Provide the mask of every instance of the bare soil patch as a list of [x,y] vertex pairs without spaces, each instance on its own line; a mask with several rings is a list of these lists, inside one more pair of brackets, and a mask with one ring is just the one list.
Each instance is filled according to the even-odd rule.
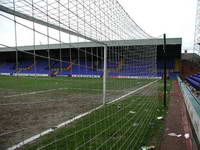
[[[102,95],[98,93],[71,93],[66,90],[59,90],[54,92],[39,94],[31,95],[14,97],[10,98],[1,98],[0,102],[0,145],[0,149],[5,149],[24,140],[45,130],[53,127],[80,114],[88,111],[102,104]],[[0,96],[6,94],[2,92]],[[6,105],[1,105],[2,104],[8,104]]]

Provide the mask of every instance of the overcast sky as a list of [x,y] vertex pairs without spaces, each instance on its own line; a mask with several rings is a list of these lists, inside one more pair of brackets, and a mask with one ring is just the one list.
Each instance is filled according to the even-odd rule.
[[133,19],[140,27],[153,36],[159,36],[164,33],[166,33],[168,38],[169,37],[182,37],[183,39],[183,49],[192,49],[193,47],[194,36],[195,26],[195,20],[196,10],[197,0],[118,0],[119,2]]
[[[167,37],[183,37],[183,50],[186,49],[190,50],[193,49],[194,34],[195,28],[195,22],[196,8],[197,0],[118,0],[119,2],[124,8],[135,22],[145,31],[151,35],[155,37],[161,36],[163,33],[167,33]],[[13,23],[9,24],[5,22],[5,17],[4,20],[1,16],[0,24],[1,28],[0,29],[1,33],[0,40],[9,45],[8,41],[14,41],[13,36],[8,35],[8,28],[10,33],[14,34],[14,28]],[[23,43],[27,43],[26,39],[30,41],[30,38],[25,38],[22,35],[22,39],[17,39]],[[25,34],[29,34],[28,30]]]

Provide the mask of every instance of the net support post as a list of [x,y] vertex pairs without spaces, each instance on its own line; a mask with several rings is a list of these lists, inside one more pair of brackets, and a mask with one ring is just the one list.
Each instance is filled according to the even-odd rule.
[[166,34],[163,35],[163,41],[164,39],[163,43],[164,41],[163,45],[163,49],[164,63],[164,97],[163,95],[164,101],[164,107],[166,107],[166,100],[167,86],[167,72],[166,57]]
[[102,60],[104,60],[103,75],[103,106],[106,102],[106,83],[107,69],[107,46],[104,46],[104,59]]

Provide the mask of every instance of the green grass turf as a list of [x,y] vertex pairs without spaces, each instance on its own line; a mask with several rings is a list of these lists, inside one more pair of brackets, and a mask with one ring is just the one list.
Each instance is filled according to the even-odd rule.
[[[98,148],[103,150],[108,149],[131,149],[139,149],[142,145],[146,145],[150,143],[151,139],[155,138],[160,137],[163,124],[163,120],[156,120],[156,116],[164,116],[166,113],[166,109],[163,108],[163,103],[157,97],[153,96],[133,96],[125,100],[109,105],[104,106],[103,108],[79,120],[74,122],[68,127],[59,129],[55,132],[43,137],[33,144],[24,148],[27,149],[34,150],[40,147],[41,148],[47,150],[52,149],[57,149],[61,150],[68,149],[74,149],[78,148],[82,150],[92,149],[96,149]],[[154,127],[149,125],[150,121],[151,122],[155,123]],[[157,142],[152,144],[159,146],[159,138]],[[135,110],[136,114],[128,113]],[[168,90],[169,92],[171,84],[169,84]]]
[[[144,141],[143,140],[144,145],[155,145],[157,150],[158,149],[159,149],[161,141],[162,136],[164,131],[164,126],[165,120],[155,120],[155,125],[150,127],[150,129]],[[169,101],[170,99],[170,91],[172,88],[172,84],[173,80],[168,80],[167,87],[167,96],[166,94],[167,107],[164,107],[163,97],[161,96],[163,93],[163,86],[162,86],[158,89],[160,94],[159,97],[159,102],[160,107],[158,113],[157,111],[157,116],[166,116],[167,114]],[[163,84],[163,80],[161,80],[160,82],[161,86]]]
[[[141,95],[132,96],[122,101],[119,101],[112,104],[106,105],[102,108],[72,123],[64,128],[58,129],[54,132],[37,140],[33,143],[24,147],[24,149],[33,150],[44,147],[47,150],[54,149],[61,150],[68,149],[72,150],[78,148],[82,150],[96,149],[98,148],[103,150],[108,149],[139,149],[143,145],[150,143],[150,138],[154,137],[153,133],[159,133],[157,129],[164,125],[156,119],[156,116],[164,115],[167,110],[162,107],[163,105],[157,95],[143,95],[141,91]],[[51,78],[39,78],[35,79],[18,77],[20,78],[12,77],[0,76],[0,89],[12,89],[16,91],[23,92],[42,90],[61,88],[79,88],[102,89],[102,79],[76,78],[67,78],[62,77],[49,80]],[[148,79],[108,79],[108,89],[123,89],[135,87],[137,88],[153,81]],[[156,125],[152,127],[148,124],[153,121]],[[135,114],[128,113],[135,110]],[[170,89],[171,82],[168,89]]]
[[[5,89],[12,89],[17,92],[24,92],[37,91],[54,89],[63,88],[81,88],[86,90],[89,89],[95,89],[102,90],[103,84],[103,79],[101,78],[79,78],[59,77],[35,77],[37,78],[31,77],[17,77],[19,78],[12,76],[0,76],[0,88]],[[107,82],[107,88],[108,90],[117,89],[123,89],[135,87],[139,87],[148,83],[155,80],[149,79],[108,79]]]
[[[128,98],[124,101],[119,102],[106,106],[99,110],[81,119],[72,123],[69,127],[59,129],[54,133],[47,136],[42,137],[39,141],[32,145],[26,147],[25,149],[31,150],[35,150],[39,147],[47,144],[48,146],[43,149],[60,149],[58,150],[71,149],[69,150],[75,149],[80,146],[80,149],[97,149],[98,147],[102,149],[107,149],[113,146],[112,150],[118,149],[121,145],[122,149],[128,148],[129,143],[132,148],[138,148],[145,137],[146,131],[149,127],[149,122],[155,119],[155,115],[157,106],[157,103],[152,96],[147,99],[142,96],[136,96]],[[135,111],[137,114],[132,114],[128,111]],[[53,143],[49,145],[49,143]]]

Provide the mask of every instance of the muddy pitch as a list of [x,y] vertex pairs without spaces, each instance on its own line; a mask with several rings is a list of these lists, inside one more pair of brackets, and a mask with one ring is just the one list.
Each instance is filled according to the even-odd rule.
[[6,94],[17,94],[11,91],[1,92],[0,108],[0,149],[5,149],[18,143],[34,135],[38,134],[43,131],[53,127],[80,114],[88,111],[102,104],[102,94],[97,92],[98,93],[74,93],[67,90],[58,90],[56,91],[39,94],[21,96],[17,96],[8,98],[2,98]]

